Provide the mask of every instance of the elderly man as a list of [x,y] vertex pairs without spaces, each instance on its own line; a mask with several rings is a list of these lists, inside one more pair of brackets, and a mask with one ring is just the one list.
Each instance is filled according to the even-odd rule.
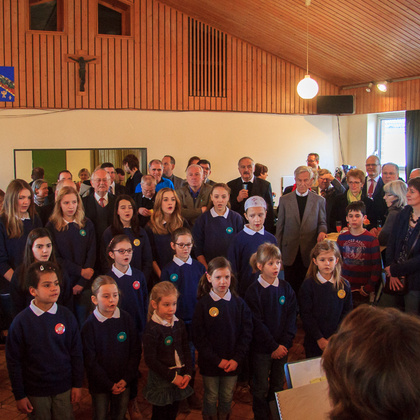
[[[163,173],[163,166],[162,161],[157,159],[153,159],[155,160],[150,161],[148,166],[149,174],[155,178],[156,182],[156,189],[155,187],[156,192],[163,188],[169,188],[174,189],[174,184],[168,179],[162,177]],[[142,190],[142,186],[140,182],[136,187],[135,193],[140,193]]]
[[300,166],[294,172],[296,187],[294,191],[280,198],[278,209],[278,218],[276,236],[281,251],[284,266],[285,278],[291,285],[295,292],[297,294],[306,274],[310,261],[310,252],[316,243],[326,238],[327,227],[325,199],[309,190],[314,175],[311,168],[307,166]]
[[[230,202],[232,210],[236,211],[244,217],[244,204],[247,198],[253,196],[260,196],[267,202],[267,213],[266,220],[264,225],[268,232],[274,233],[274,217],[271,185],[269,182],[254,176],[255,162],[249,157],[242,157],[238,163],[238,169],[240,174],[239,178],[230,181],[226,184],[231,188]],[[246,224],[245,217],[244,220]]]
[[[101,243],[103,233],[107,227],[111,225],[113,220],[115,203],[115,195],[108,193],[111,182],[110,176],[104,169],[100,168],[92,172],[91,183],[94,190],[93,193],[82,199],[85,211],[85,215],[92,221],[95,227],[96,239],[97,244]],[[95,267],[100,272],[100,247],[97,245],[97,259]]]
[[420,177],[420,168],[414,168],[410,173],[409,179],[411,180],[412,179],[417,178],[415,177]]
[[103,169],[110,175],[111,183],[109,190],[109,192],[116,196],[124,194],[126,194],[126,190],[124,186],[119,184],[120,183],[116,183],[116,173],[114,165],[110,162],[104,162],[101,166],[102,170]]
[[156,181],[154,177],[150,175],[143,175],[141,182],[142,192],[134,194],[134,200],[138,209],[139,218],[140,226],[145,227],[147,223],[150,219],[153,210],[156,192]]
[[192,227],[199,216],[206,211],[210,203],[210,198],[211,186],[204,183],[203,169],[198,164],[192,164],[187,168],[186,177],[187,184],[180,188],[176,192],[181,202],[181,214],[189,223]]
[[163,176],[168,179],[173,183],[175,189],[181,188],[183,182],[182,178],[176,176],[173,172],[175,167],[175,162],[176,164],[174,157],[169,155],[165,155],[162,160],[163,168]]
[[384,185],[392,181],[395,181],[399,179],[399,168],[397,164],[390,162],[389,163],[385,163],[382,167],[382,177],[384,184]]

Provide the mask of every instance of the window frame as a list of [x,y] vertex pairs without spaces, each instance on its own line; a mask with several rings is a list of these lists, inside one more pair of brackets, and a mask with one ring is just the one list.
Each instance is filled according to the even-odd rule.
[[57,0],[57,30],[55,31],[47,30],[31,29],[31,6],[49,2],[50,0],[28,0],[27,19],[27,32],[46,34],[65,34],[65,13],[64,0]]
[[105,34],[99,33],[99,18],[98,7],[96,8],[97,18],[97,25],[96,32],[98,37],[132,37],[133,29],[133,9],[132,11],[133,4],[131,1],[125,0],[98,0],[97,5],[101,5],[117,12],[121,14],[122,17],[121,22],[121,35],[109,34]]

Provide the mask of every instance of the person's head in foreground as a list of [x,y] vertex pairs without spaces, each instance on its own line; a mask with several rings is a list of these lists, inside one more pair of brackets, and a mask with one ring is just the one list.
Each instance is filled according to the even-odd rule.
[[332,336],[323,354],[323,365],[329,385],[329,394],[333,408],[329,415],[332,420],[412,420],[420,418],[420,319],[392,308],[382,309],[365,305],[361,305],[350,313],[343,321],[337,333]]

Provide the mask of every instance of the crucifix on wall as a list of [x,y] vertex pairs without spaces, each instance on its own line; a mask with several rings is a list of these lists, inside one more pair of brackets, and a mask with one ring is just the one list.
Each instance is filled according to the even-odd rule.
[[79,50],[76,54],[65,54],[65,61],[69,63],[77,63],[78,65],[79,82],[80,82],[79,88],[79,92],[85,92],[86,74],[86,70],[87,64],[91,62],[94,64],[98,64],[101,59],[97,56],[90,56],[86,54],[86,51]]

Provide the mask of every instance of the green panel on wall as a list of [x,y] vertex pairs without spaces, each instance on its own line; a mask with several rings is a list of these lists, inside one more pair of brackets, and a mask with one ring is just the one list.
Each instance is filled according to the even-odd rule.
[[45,178],[48,182],[49,186],[56,182],[58,173],[66,168],[66,150],[33,150],[32,155],[33,167],[40,167],[44,168],[45,174]]

